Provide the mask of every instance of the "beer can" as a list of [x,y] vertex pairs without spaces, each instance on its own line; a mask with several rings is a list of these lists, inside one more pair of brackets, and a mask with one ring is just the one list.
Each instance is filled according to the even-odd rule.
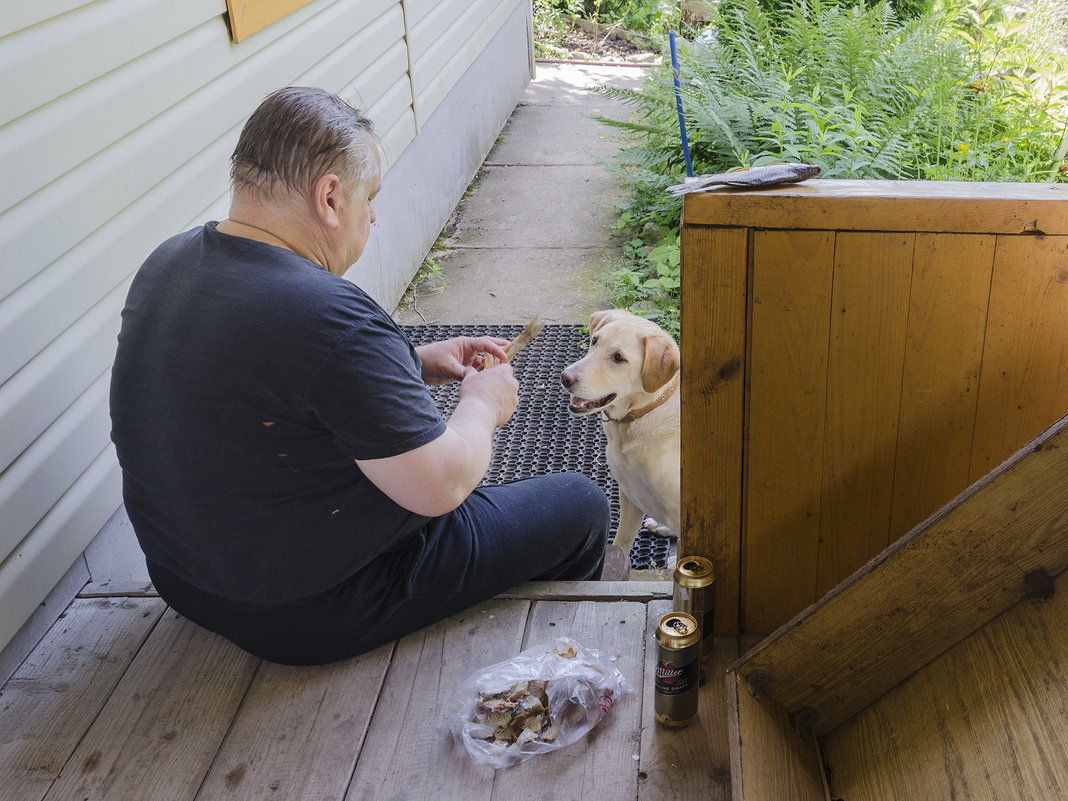
[[714,570],[712,562],[707,558],[699,556],[690,556],[678,559],[674,573],[674,598],[673,607],[675,611],[688,613],[696,619],[701,633],[702,649],[698,658],[710,656],[711,648],[704,645],[713,634],[714,612]]
[[673,612],[662,617],[655,633],[657,645],[655,675],[654,716],[659,723],[671,727],[682,727],[691,723],[698,713],[700,631],[696,619],[688,613]]

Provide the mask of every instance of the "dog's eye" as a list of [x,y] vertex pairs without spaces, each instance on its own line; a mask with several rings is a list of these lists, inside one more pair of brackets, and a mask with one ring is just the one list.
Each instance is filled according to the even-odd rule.
[[612,357],[616,363],[624,363],[627,361],[623,354],[619,352],[615,352]]
[[591,347],[597,344],[599,338],[595,336],[590,338],[590,345]]

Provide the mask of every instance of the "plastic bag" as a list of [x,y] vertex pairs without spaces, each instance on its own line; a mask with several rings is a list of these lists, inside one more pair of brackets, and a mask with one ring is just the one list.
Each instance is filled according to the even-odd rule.
[[558,637],[554,641],[529,648],[513,658],[476,671],[457,687],[449,727],[456,741],[464,745],[474,762],[500,768],[511,766],[536,755],[561,748],[581,738],[603,719],[610,708],[633,689],[621,673],[592,649],[588,649],[567,637]]

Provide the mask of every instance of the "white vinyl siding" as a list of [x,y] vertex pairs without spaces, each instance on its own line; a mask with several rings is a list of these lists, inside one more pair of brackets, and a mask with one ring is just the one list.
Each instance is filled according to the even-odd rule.
[[[0,15],[0,295],[0,648],[8,642],[121,503],[119,473],[109,439],[108,386],[120,313],[131,276],[150,251],[167,237],[227,212],[228,159],[245,118],[267,92],[288,84],[316,85],[334,91],[369,114],[381,134],[389,164],[397,162],[452,87],[525,0],[451,0],[410,3],[393,0],[315,0],[236,45],[230,39],[223,0],[40,0],[8,4]],[[412,277],[422,256],[391,268],[404,273],[381,283],[392,294]],[[366,287],[387,308],[398,300],[376,286]],[[446,220],[426,220],[433,237]]]

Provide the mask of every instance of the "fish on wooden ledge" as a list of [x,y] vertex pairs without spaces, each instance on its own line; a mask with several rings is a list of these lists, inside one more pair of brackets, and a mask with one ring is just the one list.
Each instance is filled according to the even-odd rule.
[[674,195],[703,191],[717,187],[752,188],[765,187],[798,182],[815,177],[821,172],[821,166],[798,163],[782,163],[750,168],[745,168],[725,173],[699,176],[688,180],[684,183],[667,187],[665,191]]

